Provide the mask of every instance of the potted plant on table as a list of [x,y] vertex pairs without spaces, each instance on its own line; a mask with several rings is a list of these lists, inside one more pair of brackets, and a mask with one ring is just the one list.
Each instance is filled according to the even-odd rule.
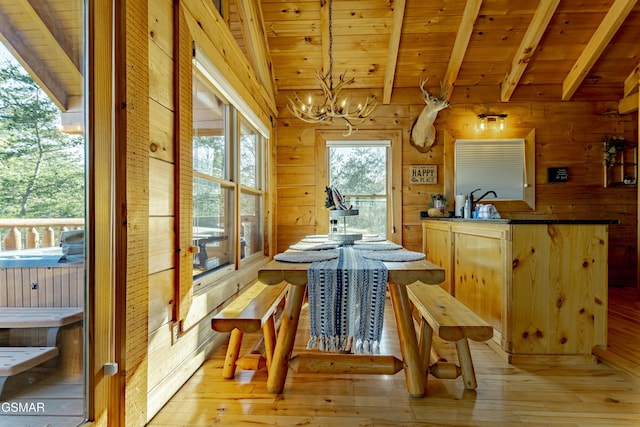
[[446,216],[445,208],[447,204],[447,198],[442,194],[431,194],[431,201],[429,204],[428,215],[431,217],[441,217]]

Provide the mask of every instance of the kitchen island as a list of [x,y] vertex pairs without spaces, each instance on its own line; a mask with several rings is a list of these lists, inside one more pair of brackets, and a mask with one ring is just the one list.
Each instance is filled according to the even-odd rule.
[[435,218],[423,220],[423,250],[428,260],[444,268],[447,276],[441,286],[474,311],[494,328],[494,341],[491,345],[511,363],[573,363],[596,362],[591,350],[595,346],[605,347],[607,342],[608,242],[608,226],[618,222],[606,220],[475,220],[451,218]]

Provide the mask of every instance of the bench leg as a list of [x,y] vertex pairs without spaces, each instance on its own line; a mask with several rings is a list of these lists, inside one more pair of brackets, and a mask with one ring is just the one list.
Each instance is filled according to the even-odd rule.
[[236,362],[238,358],[241,347],[243,336],[243,332],[236,328],[231,331],[228,347],[223,368],[223,378],[231,379],[234,378],[236,366]]
[[465,385],[465,389],[472,390],[477,388],[477,384],[474,369],[467,338],[463,338],[455,342],[459,361],[462,373],[463,380]]
[[273,359],[273,355],[276,342],[276,337],[274,316],[272,314],[267,320],[263,327],[263,335],[264,339],[265,351],[267,370],[269,370]]
[[425,372],[425,384],[427,379],[426,375],[428,375],[430,363],[430,357],[432,345],[433,330],[429,324],[423,319],[421,319],[420,326],[420,337],[419,342],[420,354],[423,368]]

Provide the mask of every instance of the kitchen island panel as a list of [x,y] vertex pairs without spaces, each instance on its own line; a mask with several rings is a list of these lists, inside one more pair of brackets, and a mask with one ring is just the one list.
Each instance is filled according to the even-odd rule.
[[451,225],[447,222],[442,222],[434,224],[423,232],[423,242],[434,242],[428,246],[423,243],[424,252],[429,260],[435,264],[445,269],[445,280],[438,285],[450,293],[454,294],[453,286],[454,280],[452,274],[452,269],[449,267],[452,261],[453,252],[453,246],[451,240]]
[[454,296],[492,326],[499,333],[503,332],[502,322],[503,290],[502,282],[503,274],[502,254],[503,250],[503,241],[492,237],[472,235],[456,231],[453,237],[455,241],[455,273]]
[[549,225],[520,225],[513,228],[513,270],[512,351],[521,354],[590,354],[594,345],[606,346],[607,260],[607,225]]
[[[444,253],[448,247],[452,247],[450,261],[440,263],[452,280],[451,293],[494,327],[494,346],[509,362],[552,363],[568,363],[594,361],[592,350],[594,346],[606,347],[607,324],[608,224],[598,223],[508,223],[473,221],[424,220],[423,225],[423,248],[428,260],[434,254]],[[442,236],[446,229],[442,223],[448,223],[450,232],[448,239]],[[437,239],[431,229],[439,230],[441,236]]]

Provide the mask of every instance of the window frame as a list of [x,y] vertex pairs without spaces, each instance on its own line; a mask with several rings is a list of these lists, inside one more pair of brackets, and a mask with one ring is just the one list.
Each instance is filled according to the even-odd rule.
[[480,194],[489,191],[494,191],[497,195],[496,199],[491,197],[490,201],[503,200],[524,201],[524,190],[527,178],[525,164],[526,160],[525,149],[525,142],[523,138],[510,138],[508,139],[457,139],[455,145],[455,194],[469,194],[476,188],[480,188]]
[[390,207],[388,211],[387,240],[403,245],[402,208],[402,188],[403,184],[402,173],[402,147],[403,139],[401,130],[361,130],[346,138],[343,131],[321,130],[316,131],[316,152],[317,166],[315,176],[316,188],[315,198],[316,204],[315,209],[316,227],[317,233],[326,234],[329,230],[329,214],[324,205],[326,197],[325,188],[328,170],[327,141],[341,140],[355,142],[362,140],[372,141],[383,140],[391,141],[389,164],[390,172],[388,179],[390,179]]
[[[236,156],[237,164],[236,164],[238,180],[237,206],[238,210],[237,216],[238,226],[242,227],[242,216],[241,199],[243,194],[248,194],[252,196],[257,196],[260,205],[259,214],[259,222],[260,250],[243,257],[241,253],[242,247],[238,239],[238,263],[240,267],[258,258],[265,256],[264,252],[266,246],[264,232],[266,224],[265,214],[266,198],[267,195],[265,189],[267,183],[266,170],[265,166],[268,141],[241,113],[238,113],[237,127],[238,143],[237,147],[238,155]],[[255,188],[242,183],[240,169],[242,142],[242,126],[243,124],[253,130],[257,139],[256,143],[255,176],[256,183]],[[238,232],[238,237],[242,236],[242,232]]]
[[[232,249],[233,253],[231,263],[202,273],[193,277],[193,289],[199,293],[203,292],[219,283],[248,264],[266,257],[265,250],[267,244],[264,231],[267,225],[267,220],[265,210],[267,197],[268,179],[266,173],[268,166],[267,150],[269,145],[269,129],[248,106],[218,70],[210,59],[194,43],[192,66],[193,74],[197,73],[203,77],[205,83],[227,106],[228,151],[225,155],[227,159],[228,170],[226,179],[211,179],[233,190],[233,235],[229,238],[233,240]],[[261,209],[258,220],[260,241],[259,250],[245,257],[242,252],[241,235],[242,216],[240,202],[242,194],[258,195]],[[241,129],[243,125],[249,127],[257,136],[256,157],[256,188],[245,185],[241,181]],[[197,175],[194,170],[192,181]],[[190,214],[193,215],[193,206]],[[193,242],[193,233],[190,237]]]
[[[193,162],[193,149],[196,132],[192,130],[191,141],[191,156],[192,182],[195,186],[195,179],[203,179],[210,183],[217,184],[223,192],[230,192],[229,198],[225,196],[225,201],[231,204],[229,218],[231,225],[229,230],[231,234],[227,240],[227,249],[230,253],[228,262],[218,267],[206,270],[197,275],[191,274],[195,282],[205,276],[218,279],[234,271],[236,262],[235,222],[237,216],[235,199],[236,199],[237,186],[234,180],[235,174],[233,160],[233,142],[234,138],[233,119],[235,112],[231,105],[208,80],[207,76],[195,67],[193,67],[193,75],[192,87],[196,85],[195,76],[199,77],[201,84],[207,86],[206,89],[212,92],[220,102],[224,104],[225,115],[224,134],[225,138],[224,151],[224,171],[222,176],[211,175],[197,170]],[[192,218],[194,218],[196,202],[192,197]],[[194,221],[192,226],[196,227],[198,223]],[[195,121],[192,129],[195,128]]]
[[[525,171],[526,175],[523,200],[499,200],[491,199],[491,203],[495,204],[499,211],[525,212],[535,210],[535,129],[531,129],[524,137],[520,131],[508,133],[503,136],[506,139],[524,138],[525,142]],[[446,173],[444,175],[444,184],[445,195],[448,200],[455,200],[455,141],[458,139],[445,130],[444,135],[445,146],[444,147],[444,164]]]
[[392,170],[391,165],[393,156],[391,150],[392,143],[390,139],[358,140],[334,139],[326,141],[326,167],[327,171],[326,178],[326,186],[332,185],[331,180],[331,164],[330,166],[331,157],[330,152],[332,148],[355,148],[360,147],[381,148],[385,148],[385,170],[386,174],[384,194],[349,193],[344,189],[338,187],[344,197],[359,197],[375,199],[384,199],[386,202],[385,237],[391,234],[391,230],[393,221],[393,196],[391,192],[392,186]]

